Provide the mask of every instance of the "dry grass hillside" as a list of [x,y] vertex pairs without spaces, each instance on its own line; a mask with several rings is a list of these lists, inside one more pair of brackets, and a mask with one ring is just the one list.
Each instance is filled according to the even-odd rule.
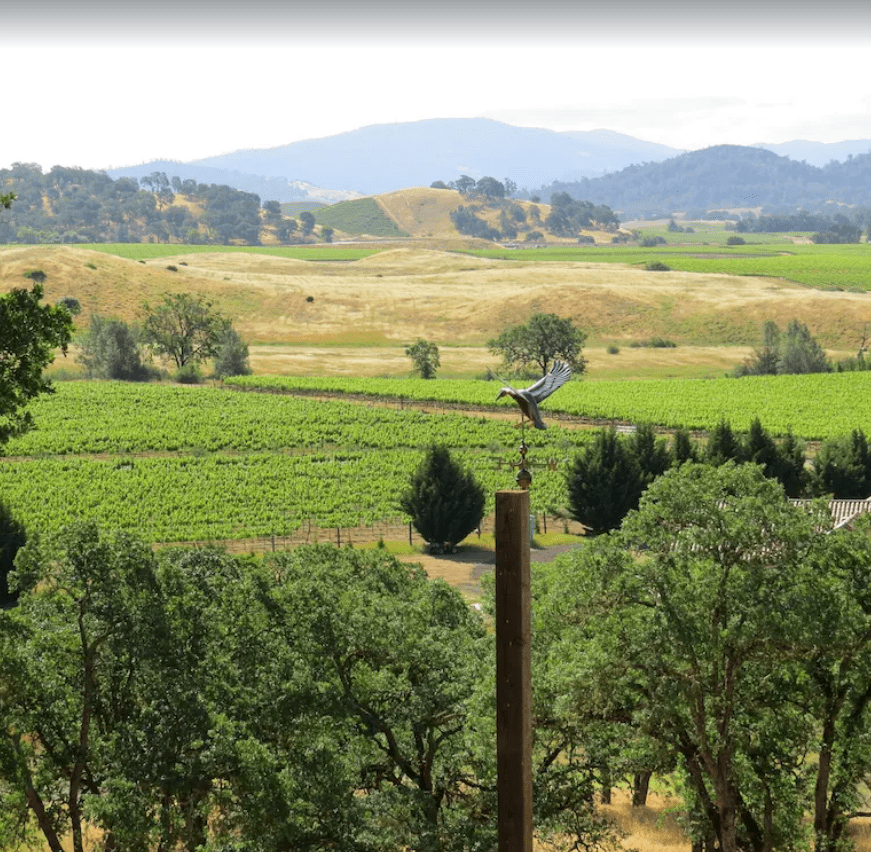
[[[630,376],[637,367],[699,359],[716,367],[737,363],[734,346],[748,352],[765,320],[772,319],[783,327],[793,316],[806,323],[826,346],[838,352],[854,350],[856,329],[871,321],[871,303],[866,294],[819,291],[769,279],[676,272],[658,273],[612,264],[488,260],[450,252],[410,248],[388,250],[355,262],[314,262],[246,253],[200,253],[139,262],[66,246],[0,249],[0,289],[29,285],[24,272],[43,269],[48,301],[72,295],[84,308],[76,323],[85,327],[91,312],[136,321],[144,301],[157,301],[166,292],[193,291],[207,294],[257,349],[269,373],[300,369],[286,359],[293,352],[309,363],[300,372],[341,372],[408,373],[403,347],[422,336],[446,348],[442,366],[449,373],[474,373],[492,360],[483,345],[506,326],[526,321],[533,309],[569,317],[588,334],[588,356],[607,370],[619,365]],[[629,344],[656,336],[676,341],[677,350],[629,350]],[[344,364],[335,353],[354,347],[368,350],[372,363],[367,366]],[[621,347],[619,358],[596,353],[612,341]]]
[[[482,198],[468,198],[456,191],[427,188],[412,188],[376,196],[375,200],[384,213],[403,231],[416,238],[432,238],[436,239],[455,238],[459,235],[449,215],[460,206],[477,207],[476,215],[498,230],[500,226],[500,208],[498,204],[487,205]],[[576,240],[567,240],[548,231],[543,224],[550,212],[550,205],[533,203],[525,200],[505,200],[507,204],[516,205],[523,209],[527,216],[527,222],[517,223],[518,241],[522,242],[526,233],[532,231],[539,231],[549,243],[576,243]],[[597,243],[611,244],[614,231],[599,231],[590,229],[582,232],[592,237]],[[540,220],[533,219],[533,209],[537,209]]]

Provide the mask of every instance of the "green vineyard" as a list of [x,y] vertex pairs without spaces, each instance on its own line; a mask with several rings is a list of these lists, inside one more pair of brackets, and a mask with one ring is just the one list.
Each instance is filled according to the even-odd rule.
[[[724,418],[737,429],[744,429],[758,416],[773,435],[784,435],[789,431],[806,439],[819,440],[845,434],[857,427],[871,433],[871,372],[749,377],[712,380],[571,381],[545,403],[542,409],[602,421],[650,423],[667,428],[683,427],[693,430],[709,430]],[[261,389],[365,394],[411,400],[423,400],[476,407],[493,406],[499,385],[495,382],[460,380],[307,378],[273,376],[269,377],[241,377],[230,380],[234,386]]]
[[[240,392],[226,388],[104,382],[59,382],[56,394],[39,399],[31,407],[38,428],[8,444],[0,461],[0,493],[29,529],[54,529],[76,519],[90,518],[108,527],[132,531],[154,542],[229,540],[291,534],[306,524],[324,527],[353,527],[399,517],[398,499],[428,445],[445,443],[483,484],[491,502],[495,490],[513,487],[519,435],[514,417],[497,420],[469,413],[432,413],[374,404],[378,396],[408,401],[429,400],[517,413],[511,405],[495,406],[495,382],[368,379],[310,379],[249,377],[232,381],[231,388],[358,394],[356,402],[270,392]],[[871,372],[702,381],[570,382],[543,406],[548,431],[526,430],[535,479],[531,497],[535,512],[560,513],[566,507],[565,473],[576,451],[590,438],[590,430],[561,428],[557,412],[586,417],[597,423],[631,422],[706,431],[726,419],[740,432],[757,416],[773,435],[792,432],[809,440],[845,435],[858,426],[871,433]]]
[[[6,457],[0,460],[0,492],[29,529],[55,529],[76,519],[90,518],[105,526],[132,531],[154,542],[221,540],[290,534],[308,522],[324,527],[353,527],[399,516],[398,498],[428,444],[446,443],[474,473],[489,494],[514,484],[509,462],[515,458],[520,435],[510,423],[458,415],[436,415],[348,403],[257,393],[239,393],[217,388],[94,382],[59,383],[57,393],[32,404],[38,428],[6,445]],[[526,438],[537,463],[533,504],[539,512],[564,506],[564,467],[586,434],[555,428]]]

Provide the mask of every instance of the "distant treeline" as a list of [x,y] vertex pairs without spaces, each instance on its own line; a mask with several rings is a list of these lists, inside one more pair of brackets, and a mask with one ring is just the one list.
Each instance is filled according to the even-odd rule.
[[770,233],[794,231],[813,231],[813,241],[817,243],[859,243],[863,228],[867,228],[871,222],[871,212],[866,208],[859,208],[849,216],[839,213],[833,215],[817,214],[801,211],[795,214],[778,214],[755,216],[751,214],[742,217],[735,225],[736,231],[747,233]]
[[620,212],[623,218],[667,218],[679,211],[731,208],[762,208],[764,212],[787,209],[794,212],[800,209],[823,213],[834,202],[850,205],[866,205],[871,194],[871,153],[850,157],[844,162],[832,162],[821,168],[779,156],[767,150],[738,146],[722,145],[681,155],[660,163],[635,164],[615,173],[573,182],[557,181],[536,191],[545,200],[554,193],[567,192],[576,197],[591,198]]
[[184,242],[192,244],[260,244],[265,229],[269,229],[283,242],[297,242],[294,236],[298,226],[295,220],[282,217],[277,202],[265,202],[262,210],[259,196],[224,186],[202,184],[157,172],[140,179],[122,177],[114,180],[103,172],[56,166],[44,175],[39,165],[16,163],[9,169],[0,170],[0,186],[4,194],[11,191],[17,198],[0,219],[0,243]]

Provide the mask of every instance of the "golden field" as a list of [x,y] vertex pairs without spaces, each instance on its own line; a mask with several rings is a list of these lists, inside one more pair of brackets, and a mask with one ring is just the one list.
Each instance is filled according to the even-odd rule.
[[[30,285],[23,273],[38,268],[46,273],[45,296],[51,302],[67,295],[79,299],[83,310],[76,323],[85,328],[92,312],[133,322],[142,316],[142,302],[156,302],[166,292],[191,291],[207,294],[250,344],[253,369],[266,373],[407,375],[410,367],[403,348],[421,336],[437,343],[442,351],[442,375],[475,376],[494,363],[484,344],[506,326],[526,321],[534,310],[567,316],[587,333],[588,377],[719,376],[749,355],[763,322],[772,318],[782,327],[793,317],[805,323],[836,358],[855,352],[857,337],[865,323],[871,323],[871,297],[865,293],[825,292],[779,280],[754,277],[680,272],[651,272],[621,264],[495,260],[416,246],[389,249],[357,261],[308,261],[260,254],[209,252],[138,261],[68,246],[30,246],[0,249],[0,289]],[[676,342],[676,349],[630,348],[656,335]],[[605,352],[609,343],[620,347],[616,356]]]

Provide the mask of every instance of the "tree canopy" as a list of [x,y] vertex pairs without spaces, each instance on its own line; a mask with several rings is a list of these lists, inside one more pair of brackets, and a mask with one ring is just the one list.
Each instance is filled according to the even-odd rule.
[[754,352],[753,357],[735,370],[737,376],[750,375],[799,374],[811,373],[830,372],[832,367],[822,347],[811,334],[807,326],[794,318],[788,324],[786,330],[782,332],[774,321],[766,321],[763,327],[761,346]]
[[688,463],[665,474],[653,484],[617,533],[599,539],[544,572],[538,603],[538,658],[546,662],[537,675],[559,699],[557,714],[591,736],[604,725],[621,752],[639,749],[639,736],[647,740],[650,759],[661,749],[675,758],[693,840],[729,852],[792,848],[808,841],[803,814],[812,814],[816,850],[831,850],[837,846],[868,765],[871,683],[871,609],[867,595],[871,545],[866,529],[831,532],[832,521],[824,506],[791,506],[777,482],[765,478],[758,466],[702,466]]
[[72,315],[64,308],[40,303],[43,296],[43,287],[35,283],[30,290],[16,288],[0,297],[0,447],[11,437],[27,430],[32,424],[32,418],[25,408],[28,402],[39,394],[51,392],[51,382],[43,376],[43,371],[54,359],[55,350],[60,349],[65,355],[72,336],[73,326]]
[[79,360],[83,365],[89,377],[130,381],[146,381],[150,376],[148,368],[143,364],[136,333],[122,320],[105,318],[93,312],[90,318],[88,330],[81,338]]
[[201,294],[175,293],[165,295],[160,303],[154,306],[147,303],[143,305],[144,318],[142,327],[144,339],[159,353],[172,359],[179,370],[189,364],[194,365],[216,355],[230,325],[230,321],[215,309],[213,302]]
[[505,365],[511,370],[521,370],[535,364],[544,376],[554,360],[560,360],[570,365],[574,374],[579,375],[585,371],[586,361],[581,354],[587,335],[575,327],[570,319],[563,319],[556,315],[535,311],[527,324],[509,327],[486,343],[490,351],[501,356]]
[[454,589],[383,552],[308,546],[270,559],[266,565],[209,549],[170,549],[157,553],[135,538],[102,533],[91,524],[77,524],[52,536],[33,539],[20,554],[14,580],[21,592],[17,609],[0,613],[0,841],[10,849],[36,826],[52,852],[62,852],[61,838],[71,837],[73,852],[84,852],[85,819],[112,849],[170,849],[237,848],[241,836],[263,850],[330,848],[339,852],[492,848],[496,829],[486,815],[494,808],[491,735],[481,713],[490,641],[480,618]]
[[412,359],[415,371],[421,378],[428,379],[434,378],[440,365],[439,347],[431,341],[419,338],[415,343],[406,347],[405,354]]

